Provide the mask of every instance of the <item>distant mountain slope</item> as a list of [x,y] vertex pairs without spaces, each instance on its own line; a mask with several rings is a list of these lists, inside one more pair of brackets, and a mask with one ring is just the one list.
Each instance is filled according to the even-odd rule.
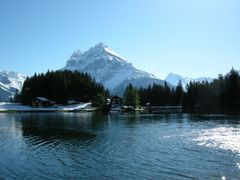
[[183,77],[180,75],[172,73],[171,73],[165,78],[165,82],[166,81],[171,84],[175,86],[177,86],[177,85],[181,79],[181,82],[183,87],[186,88],[187,84],[191,82],[189,81],[196,82],[200,82],[205,81],[212,82],[213,80],[213,78],[207,77],[203,77],[195,78]]
[[137,87],[146,87],[150,84],[156,83],[157,84],[164,84],[164,81],[147,72],[137,69],[133,65],[129,63],[122,57],[108,48],[108,47],[101,43],[91,48],[87,51],[83,53],[79,50],[73,53],[69,60],[68,59],[66,66],[62,69],[75,70],[82,72],[88,72],[92,77],[96,79],[96,81],[102,84],[109,90],[111,94],[115,94],[122,95],[124,90],[126,86],[130,83]]
[[26,78],[27,77],[22,74],[16,72],[10,71],[0,71],[0,101],[9,101],[10,97],[14,95],[18,89],[18,91],[20,91],[24,82]]

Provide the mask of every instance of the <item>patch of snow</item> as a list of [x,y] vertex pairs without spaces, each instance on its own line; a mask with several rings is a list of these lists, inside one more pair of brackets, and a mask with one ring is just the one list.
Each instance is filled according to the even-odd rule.
[[125,70],[123,70],[115,74],[110,80],[106,81],[106,83],[104,83],[104,86],[108,88],[111,91],[113,91],[116,86],[120,83],[122,82],[133,74],[133,72],[127,69]]
[[126,61],[125,58],[122,57],[107,47],[103,48],[105,49],[105,51],[111,55],[112,55],[121,59],[125,61]]
[[35,108],[28,106],[27,106],[17,103],[0,102],[0,112],[9,111],[71,111],[84,110],[88,110],[92,108],[91,105],[93,104],[89,103],[81,103],[72,105],[62,106],[53,107],[39,108]]

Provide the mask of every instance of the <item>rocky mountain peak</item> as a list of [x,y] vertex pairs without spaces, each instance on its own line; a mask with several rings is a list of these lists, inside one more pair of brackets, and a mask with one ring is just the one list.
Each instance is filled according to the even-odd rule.
[[122,95],[126,85],[131,83],[135,86],[140,87],[145,87],[149,85],[154,83],[159,84],[164,84],[164,81],[157,78],[153,75],[147,72],[140,70],[136,68],[125,59],[109,48],[109,47],[102,43],[99,43],[85,52],[81,54],[76,58],[72,55],[63,69],[74,70],[78,70],[77,71],[89,73],[96,81],[104,85],[104,87],[108,89],[112,94]]

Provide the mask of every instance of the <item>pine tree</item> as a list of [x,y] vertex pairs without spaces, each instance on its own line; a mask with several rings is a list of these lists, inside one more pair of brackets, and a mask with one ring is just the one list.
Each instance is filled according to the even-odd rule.
[[132,106],[136,108],[137,107],[139,107],[140,103],[140,99],[139,97],[138,90],[131,85],[133,84],[129,84],[126,88],[124,94],[124,104],[127,106]]
[[176,88],[175,96],[175,100],[174,104],[177,105],[181,105],[182,104],[183,92],[184,94],[183,88],[181,82],[181,80],[180,80]]

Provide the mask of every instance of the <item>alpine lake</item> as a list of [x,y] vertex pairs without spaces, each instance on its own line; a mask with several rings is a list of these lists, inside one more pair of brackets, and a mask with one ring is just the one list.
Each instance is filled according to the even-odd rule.
[[0,113],[0,179],[237,179],[240,179],[240,118],[236,116],[221,115],[187,114],[178,113],[172,114],[124,113],[117,112],[105,115],[100,113],[92,112],[70,113],[59,112],[57,113]]

